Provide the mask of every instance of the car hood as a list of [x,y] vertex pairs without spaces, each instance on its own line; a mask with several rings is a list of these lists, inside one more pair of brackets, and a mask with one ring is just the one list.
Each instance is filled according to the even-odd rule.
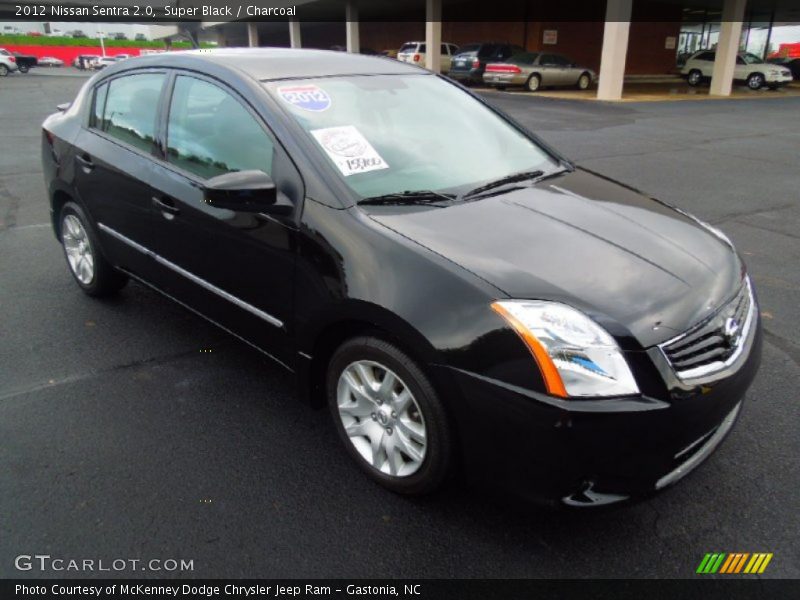
[[705,318],[735,294],[741,284],[743,270],[739,258],[729,243],[688,215],[612,181],[580,169],[533,186],[443,208],[419,207],[369,207],[372,219],[457,264],[486,281],[511,298],[561,301],[584,311],[601,324],[627,348],[648,347],[663,342]]

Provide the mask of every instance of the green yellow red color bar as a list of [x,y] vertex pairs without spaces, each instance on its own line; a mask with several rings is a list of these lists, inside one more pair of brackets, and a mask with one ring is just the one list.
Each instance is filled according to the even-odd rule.
[[773,556],[773,553],[706,553],[696,571],[699,574],[737,574],[741,573],[754,574],[759,574],[764,573]]

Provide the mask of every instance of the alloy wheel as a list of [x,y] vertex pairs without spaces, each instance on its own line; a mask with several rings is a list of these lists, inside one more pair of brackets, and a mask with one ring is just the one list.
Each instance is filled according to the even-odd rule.
[[590,83],[590,79],[588,75],[584,74],[579,78],[578,82],[578,86],[580,90],[585,90],[589,88]]
[[88,286],[94,278],[95,256],[89,238],[83,225],[79,218],[73,214],[66,214],[62,222],[62,241],[65,249],[68,262],[73,273],[80,283]]
[[764,77],[759,74],[752,74],[748,79],[747,83],[749,88],[753,90],[757,90],[761,88],[764,83]]
[[538,90],[540,86],[540,79],[537,75],[533,75],[528,79],[527,86],[528,90],[534,92]]
[[400,478],[410,476],[419,470],[426,456],[427,440],[427,429],[421,409],[410,389],[399,376],[385,366],[374,361],[360,360],[350,364],[340,373],[337,389],[337,401],[338,413],[350,442],[364,460],[374,469],[386,475]]

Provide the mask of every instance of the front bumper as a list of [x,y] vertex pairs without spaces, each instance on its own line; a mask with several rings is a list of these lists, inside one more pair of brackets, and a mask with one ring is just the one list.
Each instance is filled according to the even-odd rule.
[[467,478],[532,500],[556,505],[593,506],[608,504],[646,495],[675,483],[705,460],[729,432],[740,412],[744,395],[756,374],[760,361],[762,332],[758,321],[747,356],[737,371],[714,383],[690,389],[666,388],[663,398],[647,396],[593,400],[561,400],[464,371],[446,368],[455,380],[459,396],[453,407],[461,438]]

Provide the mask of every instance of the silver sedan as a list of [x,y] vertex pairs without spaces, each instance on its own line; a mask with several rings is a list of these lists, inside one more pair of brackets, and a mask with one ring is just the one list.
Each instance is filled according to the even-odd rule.
[[503,89],[510,86],[522,86],[533,92],[537,91],[542,87],[576,87],[581,90],[587,90],[597,79],[596,73],[590,69],[578,65],[564,56],[552,53],[540,52],[527,52],[513,56],[503,63],[488,63],[483,76],[483,80],[486,85]]

